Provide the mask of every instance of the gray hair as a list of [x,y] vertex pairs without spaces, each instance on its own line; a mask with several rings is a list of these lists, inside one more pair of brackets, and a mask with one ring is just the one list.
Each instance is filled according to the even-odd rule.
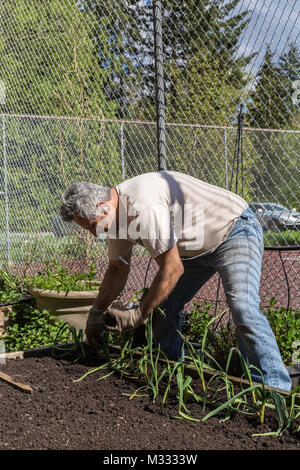
[[93,183],[83,182],[76,182],[66,189],[61,198],[62,202],[60,209],[60,215],[64,221],[72,221],[74,216],[78,216],[87,219],[95,219],[99,214],[97,207],[97,203],[101,201],[109,201],[111,197],[110,187],[98,185]]

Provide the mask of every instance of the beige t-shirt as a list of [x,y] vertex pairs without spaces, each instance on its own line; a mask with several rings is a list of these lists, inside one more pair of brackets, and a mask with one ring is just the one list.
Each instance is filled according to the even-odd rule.
[[108,233],[108,253],[109,259],[116,259],[126,256],[131,251],[134,244],[139,244],[144,246],[152,257],[155,258],[172,247],[177,243],[179,253],[181,257],[192,257],[211,253],[226,239],[236,220],[248,206],[247,202],[237,195],[229,191],[204,182],[188,175],[172,171],[159,171],[140,175],[127,180],[115,187],[119,196],[119,233]]

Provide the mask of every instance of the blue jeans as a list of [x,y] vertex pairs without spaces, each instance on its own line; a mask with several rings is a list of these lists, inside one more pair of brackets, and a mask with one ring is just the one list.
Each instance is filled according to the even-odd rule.
[[[282,360],[275,337],[267,320],[260,310],[260,300],[259,293],[262,257],[264,248],[262,228],[249,207],[237,220],[228,237],[213,253],[191,259],[183,259],[184,273],[179,280],[175,288],[160,307],[166,315],[156,312],[153,318],[153,330],[154,344],[159,345],[170,360],[177,360],[182,357],[183,347],[183,339],[177,331],[181,331],[182,312],[186,303],[190,301],[205,283],[218,271],[221,277],[227,302],[231,312],[236,327],[239,349],[243,356],[248,359],[249,363],[257,367],[263,373],[265,385],[288,391],[291,389],[291,380]],[[252,368],[252,379],[257,382],[261,382],[261,375]]]

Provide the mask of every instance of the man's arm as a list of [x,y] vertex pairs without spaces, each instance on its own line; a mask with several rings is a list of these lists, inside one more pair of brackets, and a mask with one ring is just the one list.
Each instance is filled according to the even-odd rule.
[[141,305],[141,312],[144,319],[146,320],[149,316],[152,310],[158,306],[171,292],[184,271],[184,268],[179,255],[177,245],[174,245],[173,247],[160,255],[155,260],[159,266],[159,270],[154,279],[144,300]]
[[179,255],[177,245],[175,245],[164,253],[155,258],[159,266],[159,270],[154,279],[149,289],[145,298],[140,306],[129,310],[124,311],[117,308],[112,307],[108,309],[108,315],[104,321],[106,328],[123,332],[132,330],[145,323],[148,319],[152,310],[156,308],[171,292],[184,271],[183,265]]
[[127,266],[124,261],[118,260],[110,260],[108,268],[105,274],[100,287],[98,295],[94,302],[93,307],[99,310],[106,310],[113,301],[115,300],[125,287],[130,269],[130,260],[131,256],[129,255],[124,259],[128,264]]

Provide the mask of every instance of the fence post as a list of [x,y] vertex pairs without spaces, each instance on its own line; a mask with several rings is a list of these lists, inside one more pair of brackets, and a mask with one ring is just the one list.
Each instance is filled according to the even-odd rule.
[[161,0],[153,0],[153,11],[154,33],[154,43],[155,65],[156,91],[156,103],[157,125],[157,134],[158,156],[158,164],[159,170],[167,170],[166,147],[166,138],[165,115],[165,102],[164,79],[163,52],[162,27],[162,4]]
[[227,132],[225,127],[224,132],[224,145],[225,163],[225,181],[226,189],[228,189],[228,161],[227,144]]
[[10,241],[9,220],[8,197],[8,189],[7,170],[7,166],[6,143],[6,130],[5,115],[2,115],[2,131],[3,153],[3,159],[4,181],[4,188],[5,208],[6,230],[6,240],[7,254],[7,258],[8,266],[10,263]]
[[122,181],[126,180],[125,179],[125,169],[124,150],[124,125],[123,120],[120,124],[120,139],[121,157],[121,165],[122,177]]

